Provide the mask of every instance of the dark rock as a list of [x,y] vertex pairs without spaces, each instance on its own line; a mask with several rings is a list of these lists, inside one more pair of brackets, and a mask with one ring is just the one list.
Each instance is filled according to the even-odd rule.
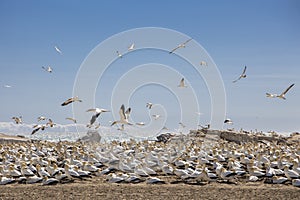
[[158,136],[157,137],[157,142],[162,142],[166,143],[170,138],[174,136],[173,134],[169,133],[164,133]]

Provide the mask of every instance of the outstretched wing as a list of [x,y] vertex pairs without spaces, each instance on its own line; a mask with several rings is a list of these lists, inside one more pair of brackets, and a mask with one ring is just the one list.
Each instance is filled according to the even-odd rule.
[[130,107],[126,110],[125,115],[126,115],[126,119],[129,119],[130,111],[131,113],[131,108]]
[[96,120],[99,115],[98,114],[94,114],[96,115],[93,115],[90,121],[90,125],[92,125]]
[[86,112],[95,112],[96,110],[97,109],[94,108],[86,110]]
[[191,41],[193,39],[191,38],[189,39],[182,44],[183,45],[184,45]]
[[125,107],[123,103],[119,111],[120,119],[121,121],[125,121],[126,119],[125,111]]
[[243,71],[242,74],[245,74],[246,72],[247,66],[245,66]]
[[283,95],[284,95],[295,85],[293,84],[289,86],[282,94]]
[[233,81],[233,83],[234,83],[241,79],[241,75],[239,78]]
[[173,52],[179,48],[180,48],[180,45],[176,47],[169,52],[169,54],[173,53]]

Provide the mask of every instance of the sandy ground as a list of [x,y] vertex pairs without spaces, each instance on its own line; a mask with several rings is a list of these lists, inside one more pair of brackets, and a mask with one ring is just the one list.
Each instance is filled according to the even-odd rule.
[[290,185],[272,185],[260,183],[251,183],[234,185],[225,183],[212,183],[205,185],[189,185],[181,183],[177,184],[171,184],[151,185],[143,183],[135,184],[126,184],[104,183],[103,180],[93,178],[91,180],[65,184],[61,184],[49,186],[43,186],[39,184],[32,185],[16,184],[0,186],[0,199],[145,199],[198,199],[282,199],[299,199],[300,195],[300,188],[297,188]]

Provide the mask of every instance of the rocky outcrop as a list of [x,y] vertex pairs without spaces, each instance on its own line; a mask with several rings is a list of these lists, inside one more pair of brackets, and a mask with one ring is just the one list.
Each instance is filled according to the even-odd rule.
[[258,135],[253,134],[249,134],[236,132],[232,131],[220,131],[220,138],[224,140],[226,140],[230,142],[234,142],[239,144],[243,143],[252,142],[261,142],[265,141],[272,142],[281,142],[285,143],[286,142],[286,138],[282,137],[273,137],[257,134]]

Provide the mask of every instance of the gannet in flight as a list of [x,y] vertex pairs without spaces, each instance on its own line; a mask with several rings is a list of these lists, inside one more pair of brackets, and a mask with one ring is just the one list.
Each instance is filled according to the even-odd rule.
[[54,122],[50,119],[48,119],[48,123],[47,121],[46,126],[54,127],[53,126],[57,124],[53,123]]
[[99,122],[95,127],[95,129],[97,129],[101,126]]
[[146,107],[150,109],[152,108],[153,104],[149,102],[147,104],[146,102]]
[[100,115],[101,113],[106,112],[110,112],[110,111],[106,109],[94,108],[93,109],[89,109],[85,112],[95,112],[90,121],[90,124],[87,126],[91,127],[92,125]]
[[42,68],[46,71],[50,73],[52,73],[53,70],[52,69],[50,66],[46,67],[42,66]]
[[81,102],[83,101],[81,100],[80,100],[78,96],[74,97],[68,99],[60,105],[63,106],[65,106],[76,101]]
[[202,66],[208,66],[206,61],[201,61],[200,64]]
[[128,47],[128,51],[130,51],[134,50],[135,46],[135,44],[133,43]]
[[131,110],[131,108],[128,108],[125,113],[125,107],[123,103],[119,111],[120,119],[119,121],[115,121],[110,125],[112,126],[118,123],[123,124],[125,124],[132,125],[132,124],[128,122],[129,117]]
[[186,44],[192,40],[192,38],[189,39],[183,43],[180,44],[169,52],[170,54],[177,50],[177,49],[181,48],[185,48]]
[[124,56],[118,51],[116,51],[117,54],[119,58],[122,58]]
[[34,125],[33,127],[34,129],[31,134],[32,135],[36,133],[37,131],[41,130],[45,130],[46,126],[47,125]]
[[55,50],[61,55],[62,55],[62,53],[60,49],[56,46],[54,46]]
[[233,121],[230,119],[228,118],[224,120],[224,123],[229,124],[233,124]]
[[136,125],[143,126],[146,124],[143,122],[137,122]]
[[12,117],[12,118],[15,122],[17,124],[22,124],[23,123],[22,116],[18,117]]
[[286,100],[285,95],[294,85],[293,83],[292,85],[291,85],[283,92],[279,95],[277,94],[266,93],[266,96],[272,98],[276,98],[276,97]]
[[9,85],[4,85],[5,88],[11,88],[13,86]]
[[188,86],[185,85],[184,78],[182,78],[179,85],[177,86],[181,88],[186,88]]
[[161,116],[157,114],[153,115],[152,115],[155,120],[159,119]]
[[73,123],[77,123],[77,120],[73,118],[69,117],[68,117],[64,119],[73,121]]
[[46,120],[46,117],[42,116],[41,116],[37,118],[38,122],[41,121]]
[[234,80],[233,83],[234,83],[241,79],[242,78],[246,78],[246,72],[247,66],[245,66],[243,71],[242,74],[237,78],[239,79]]
[[187,127],[181,122],[179,122],[179,125],[183,126],[181,127],[183,128]]

